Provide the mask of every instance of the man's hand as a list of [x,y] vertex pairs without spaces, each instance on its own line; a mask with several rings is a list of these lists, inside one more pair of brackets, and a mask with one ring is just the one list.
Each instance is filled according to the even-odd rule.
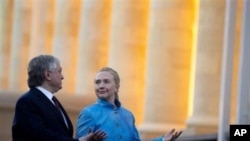
[[100,130],[95,131],[94,133],[91,131],[88,133],[89,134],[83,137],[79,138],[79,141],[102,141],[105,137],[106,139],[106,135],[107,136],[105,132]]
[[175,133],[175,129],[172,129],[172,130],[163,136],[163,141],[173,141],[179,137],[181,135],[182,131],[176,131]]

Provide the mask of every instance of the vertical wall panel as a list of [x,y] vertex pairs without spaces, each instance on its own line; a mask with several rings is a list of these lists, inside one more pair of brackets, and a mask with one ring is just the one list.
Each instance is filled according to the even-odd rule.
[[12,22],[13,0],[0,0],[0,89],[7,89],[8,87],[9,78],[10,62],[10,57],[11,39],[11,35],[12,27],[11,29]]
[[136,120],[136,124],[140,124],[142,120],[143,110],[144,94],[145,56],[145,51],[147,42],[148,10],[148,0],[114,0],[113,2],[111,36],[111,43],[109,53],[109,66],[117,70],[120,75],[121,79],[121,83],[119,92],[119,96],[123,105],[134,113]]
[[77,55],[76,57],[78,45],[79,24],[80,12],[81,0],[74,0],[74,2],[67,0],[57,0],[56,3],[55,24],[54,38],[53,45],[53,49],[52,53],[57,57],[60,59],[63,70],[64,79],[63,82],[63,89],[59,92],[69,94],[74,94],[75,90],[76,76],[76,71]]
[[30,29],[31,25],[32,1],[30,0],[25,0],[19,1],[21,0],[15,0],[14,3],[14,11],[12,28],[11,47],[11,58],[10,62],[11,66],[10,65],[9,82],[9,88],[13,90],[25,90],[28,88],[27,85],[27,66],[29,59],[29,55],[30,39],[31,33]]
[[77,64],[76,77],[76,94],[83,95],[89,95],[95,97],[94,92],[94,78],[98,70],[103,67],[107,65],[108,54],[109,44],[110,20],[111,10],[111,4],[110,0],[101,1],[99,0],[82,0],[81,16],[79,40],[78,39],[79,45],[79,50],[77,54],[78,60]]
[[194,6],[192,0],[152,0],[150,6],[150,16],[149,33],[146,63],[146,96],[144,120],[143,123],[140,127],[142,137],[146,139],[161,135],[173,128],[179,129],[184,127],[185,120],[187,115],[189,84],[189,80],[191,52],[193,37],[192,29],[194,20]]

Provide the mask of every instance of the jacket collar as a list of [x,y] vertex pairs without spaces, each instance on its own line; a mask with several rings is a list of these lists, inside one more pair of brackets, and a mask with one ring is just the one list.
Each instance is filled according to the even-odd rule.
[[[99,106],[109,107],[113,109],[115,108],[114,105],[107,101],[103,99],[99,98],[98,97],[97,104],[101,105]],[[121,106],[121,104],[119,100],[117,99],[115,99],[115,104],[117,108],[120,108]]]

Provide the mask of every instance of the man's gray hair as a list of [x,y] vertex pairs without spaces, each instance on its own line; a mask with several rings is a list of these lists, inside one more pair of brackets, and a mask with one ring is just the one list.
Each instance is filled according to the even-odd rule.
[[60,62],[59,61],[57,58],[51,55],[40,55],[31,59],[31,60],[28,65],[28,85],[30,88],[42,85],[43,81],[44,83],[45,78],[44,74],[45,70],[53,71],[57,66]]

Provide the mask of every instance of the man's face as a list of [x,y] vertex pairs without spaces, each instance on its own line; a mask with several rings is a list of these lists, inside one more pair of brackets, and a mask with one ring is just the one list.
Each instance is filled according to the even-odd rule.
[[48,71],[49,77],[50,75],[48,83],[51,88],[52,92],[56,92],[62,88],[62,81],[64,78],[62,74],[62,69],[60,65],[61,64],[57,64],[57,66],[54,70],[50,71]]
[[119,86],[115,84],[114,78],[112,74],[110,72],[106,71],[100,71],[102,72],[98,72],[95,78],[95,92],[98,97],[106,100],[110,102],[111,103],[113,103],[115,98],[115,94],[118,90]]

